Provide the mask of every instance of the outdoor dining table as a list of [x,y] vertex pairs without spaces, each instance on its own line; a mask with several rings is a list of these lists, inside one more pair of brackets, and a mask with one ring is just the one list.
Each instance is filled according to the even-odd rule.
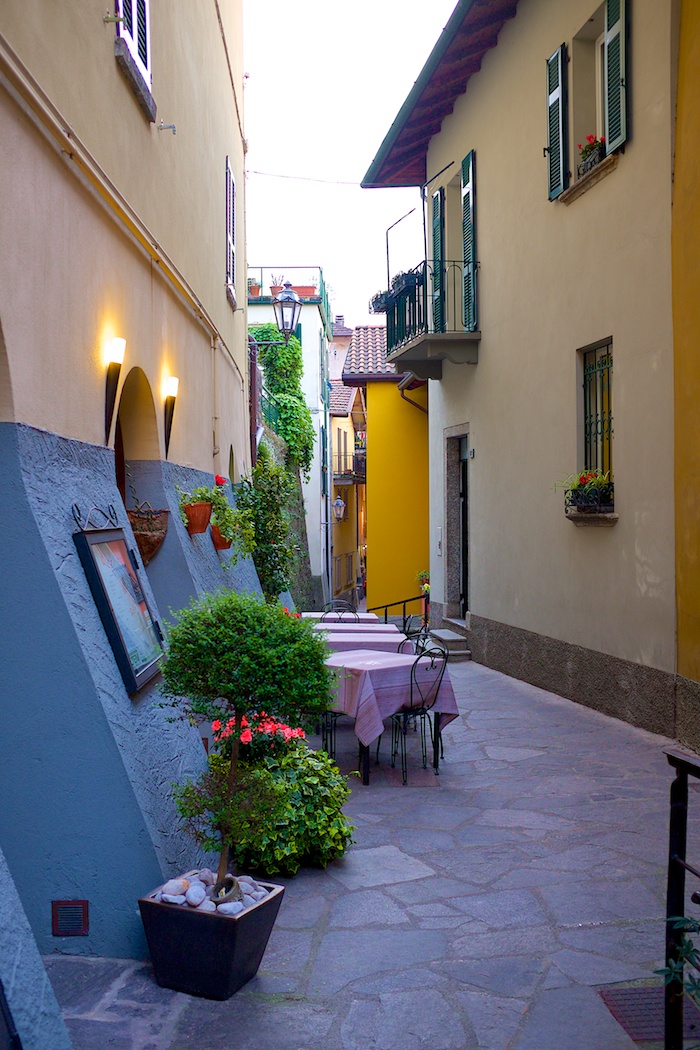
[[331,612],[302,612],[301,617],[305,619],[313,619],[333,622],[338,621],[349,624],[358,622],[363,623],[380,623],[377,613],[368,613],[364,612],[358,613],[338,611]]
[[358,632],[399,633],[399,629],[397,625],[393,623],[373,622],[361,623],[346,621],[329,621],[326,620],[313,623],[314,630],[324,630],[332,632],[340,631],[353,633]]
[[[362,783],[369,784],[369,745],[384,732],[383,721],[409,704],[411,668],[417,658],[411,654],[387,653],[364,649],[350,652],[339,652],[327,658],[326,665],[338,671],[337,685],[331,708],[334,712],[346,714],[355,719],[355,733],[361,745]],[[446,668],[438,696],[432,709],[434,722],[433,743],[433,766],[437,770],[439,762],[439,736],[441,727],[455,719],[459,712],[448,668]],[[430,660],[425,658],[426,678],[430,672]],[[420,663],[416,673],[420,681]]]
[[[334,652],[344,652],[358,650],[374,650],[396,654],[399,646],[402,642],[406,642],[406,635],[399,632],[388,632],[372,630],[368,631],[345,631],[335,630],[325,633],[325,640],[330,650]],[[413,642],[407,642],[403,650],[409,653],[413,653]]]

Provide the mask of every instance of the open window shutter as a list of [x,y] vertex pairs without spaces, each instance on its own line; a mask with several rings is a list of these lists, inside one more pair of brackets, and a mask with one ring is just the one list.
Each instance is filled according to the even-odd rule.
[[235,186],[229,158],[227,156],[226,163],[226,230],[227,238],[226,261],[226,281],[229,286],[235,286]]
[[566,77],[566,48],[563,43],[547,60],[548,122],[547,156],[548,160],[548,195],[550,200],[555,199],[567,188],[569,176],[568,169],[567,102]]
[[150,68],[149,59],[148,23],[147,0],[136,0],[137,30],[136,42],[139,56],[144,66],[148,69]]
[[627,133],[626,52],[625,48],[626,30],[626,9],[625,0],[608,0],[606,7],[605,56],[605,120],[606,154],[612,153],[626,141]]
[[432,237],[433,259],[433,319],[435,333],[444,331],[445,314],[444,301],[444,189],[440,188],[432,195]]
[[463,322],[466,331],[477,331],[476,270],[477,266],[476,251],[475,196],[475,151],[472,150],[462,161],[462,186],[461,190],[462,206],[463,281]]

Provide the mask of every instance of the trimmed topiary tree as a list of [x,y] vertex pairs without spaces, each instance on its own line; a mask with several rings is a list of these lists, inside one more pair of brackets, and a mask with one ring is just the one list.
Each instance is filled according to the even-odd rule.
[[226,874],[230,846],[244,827],[271,815],[282,795],[269,770],[256,771],[238,765],[240,745],[249,743],[252,735],[248,724],[260,711],[300,726],[315,725],[328,707],[332,674],[325,664],[329,649],[310,621],[305,621],[276,604],[270,604],[249,596],[227,591],[205,597],[176,614],[176,623],[169,631],[167,656],[162,666],[166,689],[172,705],[185,717],[229,725],[230,759],[227,769],[213,768],[194,785],[205,802],[202,819],[211,829],[207,845],[220,844],[219,880]]

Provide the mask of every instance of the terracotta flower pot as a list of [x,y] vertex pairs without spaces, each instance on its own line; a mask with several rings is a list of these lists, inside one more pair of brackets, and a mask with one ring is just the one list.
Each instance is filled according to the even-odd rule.
[[211,527],[211,532],[213,544],[216,550],[225,550],[230,548],[232,544],[232,540],[224,538],[218,525],[212,524]]
[[190,535],[204,533],[208,527],[212,511],[212,506],[211,502],[200,502],[202,503],[186,504],[182,507],[188,520],[187,525],[187,530]]

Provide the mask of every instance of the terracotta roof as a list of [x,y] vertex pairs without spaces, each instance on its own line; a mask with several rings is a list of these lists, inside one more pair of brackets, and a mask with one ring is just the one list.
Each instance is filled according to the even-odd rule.
[[423,185],[427,180],[426,163],[427,150],[431,137],[440,131],[442,121],[453,109],[455,100],[466,91],[470,76],[479,71],[485,53],[495,46],[504,23],[516,14],[517,0],[459,0],[412,89],[390,128],[362,182],[362,187],[412,186]]
[[339,337],[347,337],[352,335],[352,329],[344,325],[342,321],[335,320],[332,325],[333,335],[334,338]]
[[356,392],[354,388],[346,386],[341,380],[331,380],[330,385],[330,414],[338,416],[347,416],[350,412],[351,405]]
[[357,326],[353,332],[343,370],[343,381],[346,383],[361,376],[376,376],[396,377],[396,369],[394,364],[387,361],[386,356],[386,327],[374,325]]

